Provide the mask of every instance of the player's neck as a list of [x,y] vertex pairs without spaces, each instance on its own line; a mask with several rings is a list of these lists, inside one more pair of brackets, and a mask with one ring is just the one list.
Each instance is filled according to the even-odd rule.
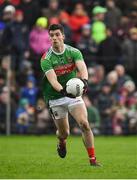
[[63,44],[59,46],[54,47],[56,46],[52,47],[53,49],[56,53],[63,53],[65,48],[64,44]]

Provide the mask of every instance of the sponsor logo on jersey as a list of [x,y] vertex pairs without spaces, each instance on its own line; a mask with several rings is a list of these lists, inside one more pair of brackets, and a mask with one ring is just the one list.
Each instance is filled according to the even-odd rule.
[[54,68],[54,70],[57,76],[60,76],[65,74],[70,73],[75,69],[76,69],[76,67],[74,63],[70,63],[72,64],[67,64],[59,66]]

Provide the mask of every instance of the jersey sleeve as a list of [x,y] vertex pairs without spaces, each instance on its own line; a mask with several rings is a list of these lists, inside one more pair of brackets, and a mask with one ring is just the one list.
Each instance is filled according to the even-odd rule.
[[83,61],[84,61],[84,59],[82,53],[77,49],[76,48],[73,52],[73,57],[75,62],[80,60]]
[[42,71],[46,73],[48,71],[52,69],[53,69],[52,65],[50,60],[42,57],[41,60],[41,67]]

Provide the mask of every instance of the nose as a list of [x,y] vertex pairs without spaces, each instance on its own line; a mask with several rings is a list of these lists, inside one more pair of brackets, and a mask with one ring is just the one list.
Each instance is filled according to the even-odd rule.
[[56,36],[55,35],[51,38],[54,40],[56,40]]

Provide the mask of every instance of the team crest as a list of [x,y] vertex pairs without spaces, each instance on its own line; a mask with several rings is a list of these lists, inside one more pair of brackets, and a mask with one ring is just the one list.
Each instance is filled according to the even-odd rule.
[[73,61],[71,57],[68,57],[67,60],[69,63],[72,63]]

